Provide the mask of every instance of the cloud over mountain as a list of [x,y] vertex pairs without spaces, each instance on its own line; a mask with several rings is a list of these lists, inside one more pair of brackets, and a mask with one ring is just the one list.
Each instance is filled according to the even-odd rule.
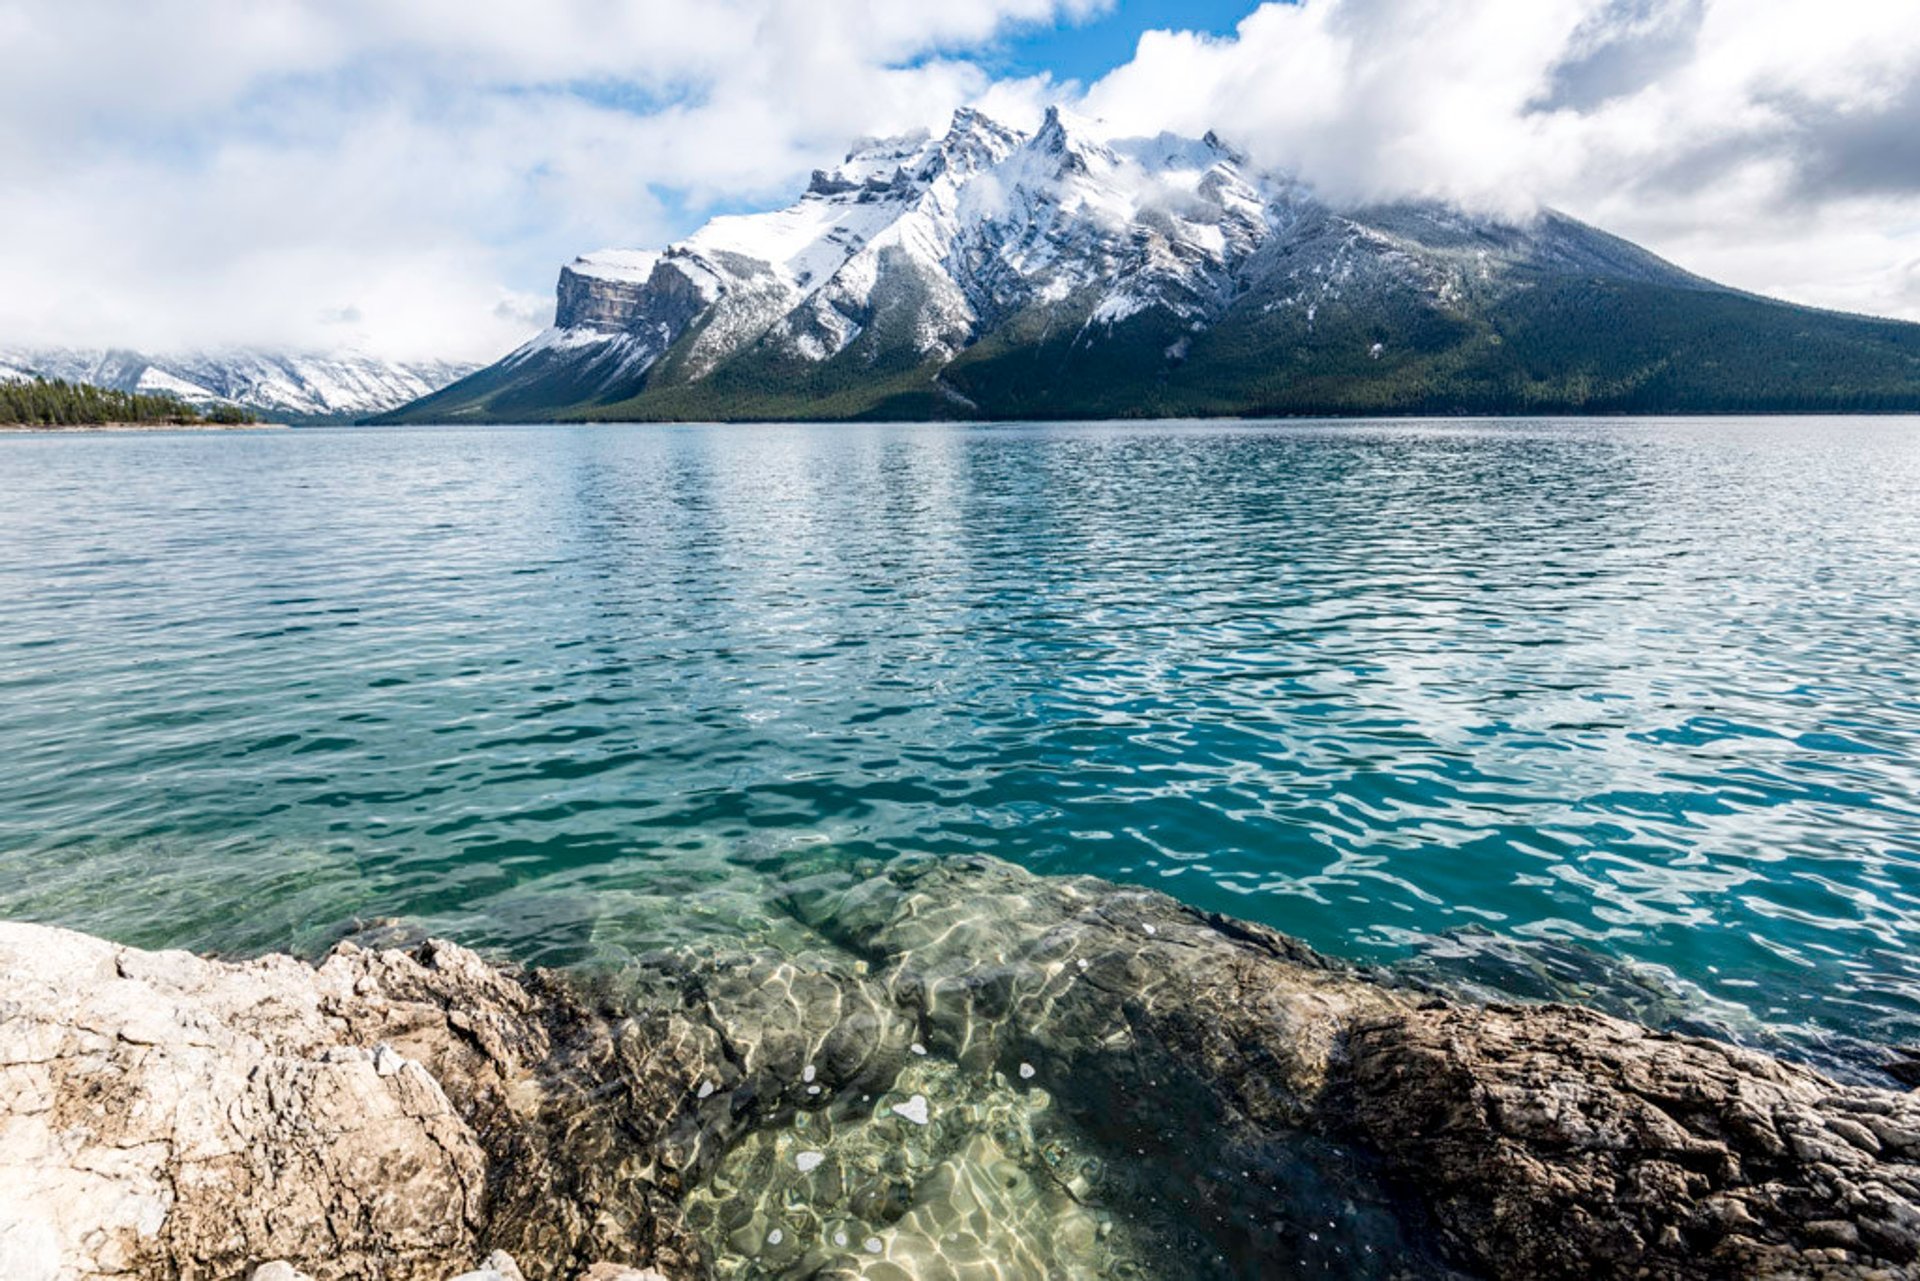
[[163,0],[132,7],[93,0],[0,0],[0,165],[0,341],[165,347],[247,342],[303,347],[359,346],[398,356],[490,357],[545,320],[554,265],[598,243],[664,243],[718,210],[781,205],[854,137],[936,125],[966,101],[1030,127],[1048,100],[1147,129],[1218,130],[1263,163],[1293,169],[1337,199],[1431,193],[1509,209],[1540,200],[1620,231],[1693,268],[1737,284],[1820,304],[1920,317],[1919,14],[1907,3],[1860,0],[1815,8],[1785,0],[1313,0],[1255,8],[1228,37],[1150,31],[1131,62],[1091,85],[993,78],[994,50],[1033,25],[1084,20],[1109,7],[1098,0],[964,0],[935,7],[870,0],[418,0],[400,5],[361,0]]
[[1145,127],[1218,128],[1267,163],[1293,170],[1337,199],[1432,195],[1508,210],[1544,202],[1606,226],[1716,278],[1822,305],[1920,317],[1912,276],[1920,242],[1920,9],[1896,0],[1856,0],[1828,7],[1773,0],[1311,0],[1261,6],[1228,38],[1151,32],[1132,61],[1091,88],[1084,109]]

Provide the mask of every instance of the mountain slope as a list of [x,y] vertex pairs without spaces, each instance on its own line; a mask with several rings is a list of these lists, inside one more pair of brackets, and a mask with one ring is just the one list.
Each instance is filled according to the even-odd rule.
[[1518,224],[1421,203],[1338,211],[1286,177],[1259,171],[1216,137],[1109,138],[1097,124],[1054,111],[1032,136],[963,110],[945,135],[864,143],[784,211],[718,219],[663,252],[615,250],[586,255],[561,270],[555,326],[500,362],[388,416],[387,421],[555,419],[1077,417],[1430,412],[1920,409],[1920,326],[1817,311],[1744,294],[1696,277],[1627,242],[1550,211]]
[[125,392],[167,393],[196,406],[238,405],[278,419],[297,421],[349,420],[403,406],[473,372],[473,365],[448,362],[392,362],[354,353],[330,354],[277,353],[242,349],[157,357],[120,349],[0,349],[0,380],[38,376]]

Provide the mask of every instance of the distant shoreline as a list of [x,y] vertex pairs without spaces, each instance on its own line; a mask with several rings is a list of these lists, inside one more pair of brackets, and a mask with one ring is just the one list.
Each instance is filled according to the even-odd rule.
[[215,423],[211,422],[185,423],[165,421],[136,421],[83,424],[0,423],[0,433],[74,433],[183,431],[206,432],[239,431],[267,429],[284,430],[290,426],[285,423]]

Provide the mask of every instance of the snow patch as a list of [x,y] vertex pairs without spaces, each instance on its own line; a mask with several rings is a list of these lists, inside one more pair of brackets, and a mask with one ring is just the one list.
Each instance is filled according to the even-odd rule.
[[1097,323],[1114,324],[1146,310],[1159,300],[1128,292],[1116,292],[1106,296],[1094,310],[1092,320]]
[[657,252],[641,250],[606,249],[579,256],[568,267],[577,275],[607,280],[644,283],[649,279],[663,255]]

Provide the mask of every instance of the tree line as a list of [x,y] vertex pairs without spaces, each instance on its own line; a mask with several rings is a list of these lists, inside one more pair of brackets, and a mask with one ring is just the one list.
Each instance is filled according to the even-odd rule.
[[28,382],[0,382],[0,422],[41,426],[80,426],[113,423],[241,424],[259,421],[258,416],[237,406],[221,404],[201,409],[171,394],[121,391],[80,383],[36,378]]

